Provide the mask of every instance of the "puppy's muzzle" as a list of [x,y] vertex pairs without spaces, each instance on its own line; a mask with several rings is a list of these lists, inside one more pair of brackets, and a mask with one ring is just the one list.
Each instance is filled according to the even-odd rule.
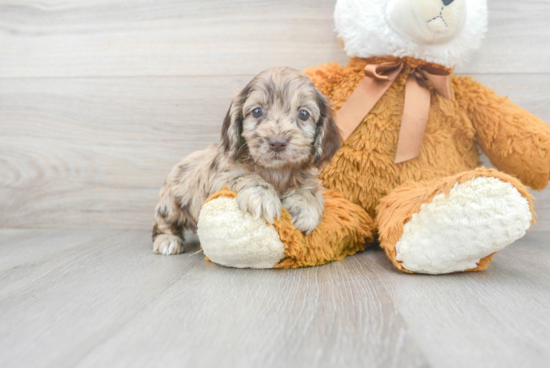
[[283,151],[287,148],[288,140],[284,138],[276,137],[271,137],[269,140],[269,146],[271,150],[278,153]]

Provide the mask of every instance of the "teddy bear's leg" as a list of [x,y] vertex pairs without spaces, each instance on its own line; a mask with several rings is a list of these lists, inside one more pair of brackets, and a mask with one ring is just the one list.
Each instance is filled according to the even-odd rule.
[[530,226],[533,216],[531,197],[524,186],[514,178],[494,170],[481,168],[453,176],[425,183],[407,183],[396,189],[382,200],[377,210],[378,214],[377,221],[381,246],[396,267],[406,272],[433,274],[442,274],[454,272],[480,270],[487,268],[493,254],[501,250],[523,236]]
[[237,193],[226,190],[222,190],[208,200],[202,207],[199,217],[197,233],[203,250],[208,259],[218,264],[230,267],[241,268],[272,268],[285,257],[285,245],[281,241],[276,229],[259,216],[254,216],[241,210],[237,201]]
[[198,223],[198,233],[202,248],[208,260],[226,266],[240,268],[291,268],[315,266],[342,259],[364,249],[373,239],[373,221],[361,207],[348,201],[340,195],[328,190],[324,192],[324,209],[321,222],[310,235],[306,236],[293,225],[293,219],[287,210],[283,208],[280,219],[276,219],[273,224],[244,212],[239,207],[237,201],[237,193],[224,189],[211,196],[202,207]]

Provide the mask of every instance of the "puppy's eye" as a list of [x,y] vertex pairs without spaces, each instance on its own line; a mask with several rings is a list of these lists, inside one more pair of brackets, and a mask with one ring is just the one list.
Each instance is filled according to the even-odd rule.
[[309,119],[310,115],[307,111],[303,110],[300,111],[298,116],[300,120],[305,121]]
[[255,119],[256,118],[260,118],[263,114],[263,112],[261,108],[257,108],[252,111],[252,114]]

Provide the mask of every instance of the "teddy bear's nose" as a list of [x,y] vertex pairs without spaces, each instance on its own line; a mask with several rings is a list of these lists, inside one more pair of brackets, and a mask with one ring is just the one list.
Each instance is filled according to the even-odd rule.
[[446,6],[450,5],[454,0],[442,0],[443,4]]

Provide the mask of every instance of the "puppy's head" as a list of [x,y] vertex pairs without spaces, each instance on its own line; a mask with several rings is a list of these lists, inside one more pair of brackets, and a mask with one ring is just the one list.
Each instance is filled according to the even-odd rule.
[[330,105],[326,99],[315,87],[307,75],[294,69],[281,67],[269,69],[256,76],[235,98],[226,116],[222,130],[222,144],[227,155],[235,160],[246,159],[263,167],[279,170],[287,170],[312,165],[319,167],[330,160],[340,147],[340,133],[334,121]]

